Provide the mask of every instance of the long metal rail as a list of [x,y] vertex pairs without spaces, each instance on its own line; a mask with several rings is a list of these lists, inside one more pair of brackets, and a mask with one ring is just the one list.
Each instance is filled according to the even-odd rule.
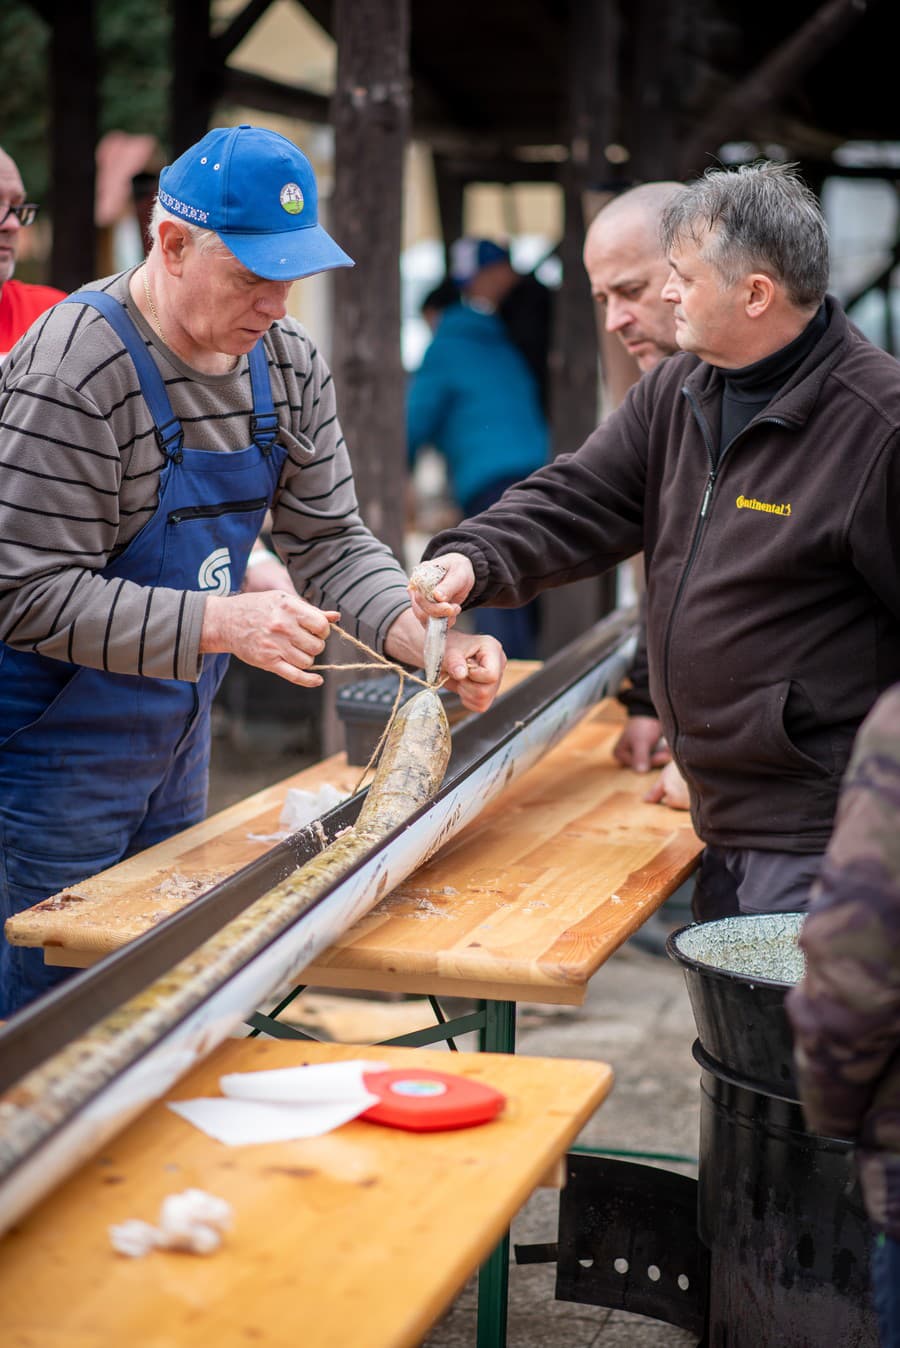
[[[488,801],[552,747],[601,699],[618,688],[634,648],[634,612],[617,611],[551,659],[531,678],[500,699],[490,711],[457,727],[449,770],[438,794],[282,926],[267,924],[258,932],[239,916],[323,846],[320,835],[305,828],[97,966],[78,975],[14,1019],[0,1035],[0,1221],[3,1230],[223,1040],[254,1009],[309,964],[347,928],[476,816]],[[221,950],[232,925],[241,935],[208,977],[182,980],[179,996],[168,996],[178,971],[213,943]],[[357,819],[364,792],[322,818],[328,842]],[[151,1009],[136,1036],[122,1010],[135,1004]],[[84,1078],[76,1091],[68,1077],[73,1071]]]

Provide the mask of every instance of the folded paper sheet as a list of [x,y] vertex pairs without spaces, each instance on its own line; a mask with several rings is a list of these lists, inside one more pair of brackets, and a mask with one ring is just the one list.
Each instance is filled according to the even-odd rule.
[[363,1084],[363,1073],[384,1070],[387,1065],[379,1061],[351,1060],[333,1063],[227,1075],[219,1079],[224,1098],[209,1098],[169,1103],[169,1108],[213,1138],[228,1145],[242,1145],[286,1141],[322,1135],[355,1118],[379,1100]]

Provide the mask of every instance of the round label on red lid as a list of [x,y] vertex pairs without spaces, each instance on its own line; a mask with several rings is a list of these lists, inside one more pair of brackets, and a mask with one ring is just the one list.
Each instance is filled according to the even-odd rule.
[[432,1097],[445,1094],[448,1088],[446,1084],[437,1080],[411,1079],[402,1079],[390,1083],[390,1091],[398,1095],[420,1097]]

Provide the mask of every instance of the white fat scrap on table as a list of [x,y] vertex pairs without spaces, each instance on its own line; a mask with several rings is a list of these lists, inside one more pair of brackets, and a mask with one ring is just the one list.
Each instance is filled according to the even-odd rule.
[[223,1235],[232,1225],[233,1216],[231,1207],[225,1200],[198,1189],[189,1189],[179,1194],[169,1195],[162,1203],[157,1227],[141,1219],[130,1219],[109,1227],[109,1235],[112,1246],[119,1253],[131,1258],[139,1258],[155,1249],[166,1249],[198,1254],[211,1254],[220,1247]]

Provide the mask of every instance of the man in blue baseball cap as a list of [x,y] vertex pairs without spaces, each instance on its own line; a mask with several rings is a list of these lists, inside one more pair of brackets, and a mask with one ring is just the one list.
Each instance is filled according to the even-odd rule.
[[339,247],[318,222],[318,192],[311,162],[292,142],[270,130],[245,125],[213,130],[160,174],[159,205],[175,217],[213,232],[248,270],[266,280],[293,280],[329,269],[354,265],[352,259]]
[[[0,913],[7,917],[198,821],[205,815],[211,703],[231,654],[304,687],[323,682],[313,667],[335,620],[373,648],[414,666],[423,664],[423,628],[411,612],[405,573],[359,517],[348,450],[338,423],[332,375],[308,333],[286,313],[292,280],[353,262],[319,224],[316,179],[306,156],[282,135],[241,125],[212,131],[162,172],[151,221],[152,246],[145,264],[80,289],[33,325],[2,369],[0,448],[0,816]],[[469,709],[485,709],[496,692],[505,658],[491,638],[450,636],[442,669]],[[0,944],[0,1017],[15,1012],[63,974],[44,967],[39,952]],[[240,592],[248,557],[267,511],[271,511],[272,539],[297,591]]]

